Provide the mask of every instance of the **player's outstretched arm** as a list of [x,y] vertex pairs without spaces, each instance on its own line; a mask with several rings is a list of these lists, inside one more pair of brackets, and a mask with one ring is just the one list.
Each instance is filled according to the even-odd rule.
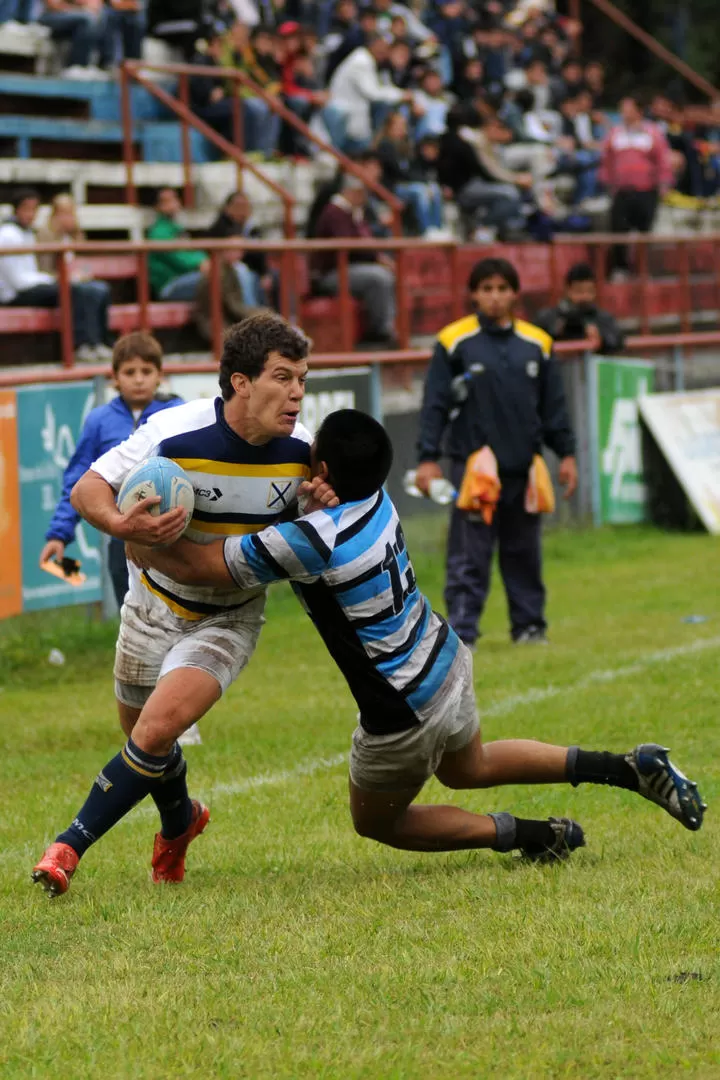
[[233,586],[248,589],[284,580],[307,582],[316,580],[326,568],[332,554],[317,528],[318,522],[308,518],[270,527],[257,534],[235,537],[202,545],[183,539],[165,548],[150,548],[126,543],[127,558],[141,569],[154,569],[183,584]]
[[116,506],[114,490],[104,478],[92,470],[88,470],[80,479],[72,490],[71,497],[72,505],[83,518],[100,530],[119,539],[145,545],[166,544],[171,543],[184,531],[187,515],[185,509],[180,507],[160,515],[152,515],[149,510],[162,500],[158,497],[152,497],[136,504],[127,514],[122,514]]
[[180,539],[169,547],[152,548],[132,543],[125,544],[128,559],[141,569],[154,569],[182,584],[202,584],[232,587],[235,583],[227,567],[224,556],[224,544],[222,540],[203,545]]

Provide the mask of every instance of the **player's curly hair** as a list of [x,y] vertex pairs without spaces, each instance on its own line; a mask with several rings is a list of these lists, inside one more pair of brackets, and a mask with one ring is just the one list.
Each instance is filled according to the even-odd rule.
[[288,360],[297,361],[305,359],[311,350],[312,342],[300,329],[293,326],[279,314],[267,310],[251,316],[230,328],[225,335],[219,373],[219,383],[223,399],[228,402],[235,393],[230,380],[234,373],[242,373],[252,380],[260,375],[271,352],[276,352]]

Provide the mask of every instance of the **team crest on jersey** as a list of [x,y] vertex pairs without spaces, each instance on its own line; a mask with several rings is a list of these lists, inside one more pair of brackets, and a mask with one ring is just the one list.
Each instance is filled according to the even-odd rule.
[[537,361],[532,360],[527,363],[526,371],[528,375],[532,378],[537,378],[539,371],[539,365]]
[[275,480],[270,483],[266,505],[270,509],[275,510],[279,512],[286,508],[292,500],[294,493],[292,480]]

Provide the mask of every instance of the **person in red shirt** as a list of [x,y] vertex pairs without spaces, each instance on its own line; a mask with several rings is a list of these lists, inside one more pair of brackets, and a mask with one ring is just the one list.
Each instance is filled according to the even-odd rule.
[[[362,304],[365,330],[363,343],[395,347],[395,276],[390,258],[372,251],[350,252],[348,270],[351,295]],[[340,192],[332,197],[322,210],[315,226],[315,238],[320,239],[349,238],[372,238],[372,232],[365,218],[365,207],[368,196],[367,188],[361,179],[345,173]],[[317,290],[326,295],[336,295],[338,287],[337,254],[332,251],[318,252],[312,256],[311,268]]]
[[[636,98],[628,95],[620,104],[621,124],[611,129],[604,143],[599,178],[612,194],[611,232],[651,232],[659,200],[672,184],[673,174],[671,151],[666,137],[658,126],[645,120],[641,106]],[[627,246],[617,244],[610,256],[609,271],[625,273],[629,268]]]
[[[315,79],[311,55],[308,51],[305,38],[308,32],[303,30],[299,23],[287,20],[278,28],[279,42],[279,54],[282,74],[281,79],[283,100],[287,107],[306,123],[310,121],[314,110],[327,104],[329,94],[319,88]],[[281,150],[290,156],[308,156],[311,151],[304,138],[293,128],[286,125],[281,137]]]

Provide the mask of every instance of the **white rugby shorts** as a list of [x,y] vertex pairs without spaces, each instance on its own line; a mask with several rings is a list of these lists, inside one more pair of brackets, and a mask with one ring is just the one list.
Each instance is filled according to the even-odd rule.
[[196,668],[205,671],[217,680],[223,694],[247,664],[255,649],[264,618],[265,594],[254,597],[235,610],[207,616],[197,621],[186,620],[172,613],[164,602],[148,591],[138,599],[128,594],[123,604],[114,667],[116,698],[131,708],[142,708],[160,678],[172,671],[181,668]]
[[472,654],[462,643],[443,688],[418,714],[419,725],[405,731],[384,735],[372,735],[360,725],[354,730],[350,758],[350,776],[356,787],[369,791],[402,791],[420,787],[437,771],[444,753],[459,751],[469,744],[479,730],[479,722],[473,680]]

